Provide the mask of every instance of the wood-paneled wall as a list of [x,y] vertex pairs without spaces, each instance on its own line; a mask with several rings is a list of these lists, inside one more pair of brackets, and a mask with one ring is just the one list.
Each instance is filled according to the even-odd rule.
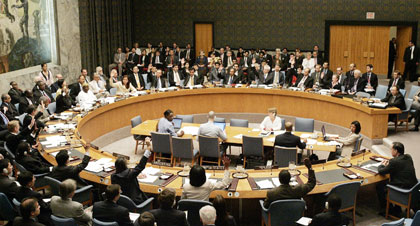
[[412,33],[412,27],[398,27],[397,30],[397,57],[395,63],[395,70],[397,70],[401,71],[401,74],[404,70],[404,65],[405,67],[403,60],[405,48],[408,47],[408,43],[411,39]]
[[201,24],[195,24],[195,46],[196,56],[199,56],[199,51],[202,50],[204,51],[206,55],[210,51],[212,46],[213,46],[213,25],[211,24],[204,24],[199,23]]

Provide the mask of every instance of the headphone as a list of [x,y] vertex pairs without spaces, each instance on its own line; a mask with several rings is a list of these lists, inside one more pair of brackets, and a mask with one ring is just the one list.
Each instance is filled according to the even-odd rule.
[[9,173],[7,168],[3,168],[3,174],[9,174]]

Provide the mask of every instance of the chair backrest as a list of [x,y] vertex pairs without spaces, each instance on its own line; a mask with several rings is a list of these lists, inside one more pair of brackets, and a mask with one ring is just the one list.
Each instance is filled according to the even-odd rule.
[[27,171],[24,166],[23,166],[14,160],[13,161],[14,166],[15,165],[19,172],[23,172]]
[[132,128],[136,127],[136,126],[141,124],[142,123],[142,119],[141,116],[137,116],[131,119],[131,126]]
[[5,194],[0,192],[0,210],[1,208],[0,214],[0,218],[6,220],[11,221],[15,218],[16,214],[13,207],[8,198]]
[[261,137],[242,136],[242,147],[243,155],[246,156],[263,156],[264,150],[263,142],[263,138]]
[[199,211],[202,207],[208,205],[212,206],[212,203],[208,202],[209,201],[193,200],[183,199],[178,202],[178,206],[177,208],[182,211],[188,211],[187,215],[187,219],[190,225],[198,226],[202,224],[200,220]]
[[56,111],[56,102],[53,102],[49,104],[47,108],[49,113],[52,114],[54,114]]
[[54,215],[51,215],[51,219],[54,225],[57,226],[77,226],[77,225],[76,221],[72,218],[68,218],[58,217]]
[[370,94],[365,92],[360,92],[360,91],[356,93],[356,96],[359,97],[360,96],[361,97],[370,98],[371,95]]
[[183,123],[193,123],[194,119],[194,116],[192,115],[178,115],[175,117],[180,118],[181,118]]
[[[396,221],[385,223],[382,224],[382,226],[403,226],[406,224],[404,223],[405,219],[403,218],[400,219]],[[412,225],[414,225],[413,223]]]
[[111,96],[115,96],[117,91],[117,88],[111,88],[110,90],[110,94]]
[[16,110],[19,112],[19,105],[21,104],[17,103],[15,105]]
[[385,98],[387,93],[388,87],[385,85],[378,85],[377,90],[376,88],[375,98],[381,99]]
[[15,158],[15,156],[7,146],[7,144],[8,143],[4,142],[4,148],[9,154],[12,158]]
[[409,112],[411,108],[413,101],[412,99],[407,99],[406,97],[405,102],[406,110],[405,111]]
[[355,145],[353,152],[356,152],[360,151],[360,148],[363,141],[363,137],[362,139],[361,135],[358,136],[360,137],[356,140]]
[[281,124],[282,122],[281,126],[281,130],[285,130],[285,119],[283,118],[281,118]]
[[117,204],[126,208],[131,212],[136,212],[136,205],[132,199],[127,196],[123,195],[120,195],[120,197],[118,201],[117,200]]
[[173,137],[172,140],[172,151],[173,157],[177,158],[186,159],[192,159],[194,158],[193,153],[193,143],[192,138],[185,138]]
[[415,94],[420,90],[420,86],[412,85],[409,93],[407,97],[407,98],[412,99],[413,99]]
[[59,187],[61,183],[60,181],[54,178],[47,176],[46,177],[45,175],[44,180],[46,180],[47,184],[50,185],[51,191],[53,196],[54,195],[59,195]]
[[297,160],[297,148],[295,147],[287,147],[275,146],[274,149],[274,164],[279,166],[280,167],[287,167],[290,161],[294,161],[296,164]]
[[303,213],[305,209],[305,201],[297,199],[288,199],[284,200],[281,200],[275,201],[269,205],[268,211],[270,215],[270,221],[271,219],[270,225],[283,226],[296,225],[296,221],[300,219],[303,215]]
[[356,200],[356,196],[361,184],[359,181],[354,181],[356,182],[351,182],[337,185],[332,188],[329,192],[324,195],[327,196],[327,197],[332,194],[336,194],[337,196],[341,198],[342,202],[341,209],[346,209],[355,206]]
[[100,221],[94,218],[92,220],[93,226],[118,226],[120,225],[116,222],[106,222]]
[[246,129],[249,125],[249,124],[248,120],[240,119],[230,119],[230,126],[241,127],[245,127]]
[[153,152],[157,153],[172,154],[171,137],[171,135],[167,133],[163,133],[151,132],[152,140]]
[[420,225],[420,210],[418,210],[412,220],[412,224],[410,225]]
[[404,89],[399,89],[399,90],[403,97],[405,97],[406,93],[406,90]]
[[215,117],[214,122],[217,122],[226,123],[226,122],[225,118],[217,117]]
[[12,202],[15,207],[18,214],[21,215],[20,208],[21,202],[20,202],[14,198],[13,198]]
[[314,119],[302,118],[296,118],[295,123],[295,131],[302,132],[313,132],[314,130]]
[[21,114],[18,118],[20,124],[22,127],[24,119],[27,113],[22,113],[24,114]]
[[216,137],[199,136],[198,138],[199,146],[199,150],[200,156],[205,157],[209,157],[216,158],[220,157],[219,144],[218,138]]

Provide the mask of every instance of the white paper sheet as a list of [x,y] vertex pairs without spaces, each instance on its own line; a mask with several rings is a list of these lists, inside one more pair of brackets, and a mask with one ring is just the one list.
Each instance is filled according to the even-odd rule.
[[275,177],[277,178],[272,178],[272,181],[276,187],[280,186],[280,183],[279,178]]
[[274,135],[276,136],[282,134],[283,134],[287,131],[283,130],[278,130],[280,131],[274,131]]
[[313,145],[317,143],[317,140],[308,138],[307,141],[307,143],[305,144],[309,145]]
[[160,172],[161,170],[157,168],[150,167],[146,167],[142,172],[144,174],[151,175],[155,175],[155,174]]
[[243,134],[237,134],[239,135],[235,135],[234,138],[237,139],[242,139]]
[[308,138],[312,137],[312,134],[308,134],[307,133],[303,134],[299,137],[302,138]]
[[152,183],[158,179],[158,176],[156,176],[146,175],[146,177],[141,179],[138,178],[139,183],[140,182],[147,183]]
[[139,218],[140,214],[138,213],[134,213],[130,212],[129,215],[130,220],[134,222]]
[[269,189],[274,188],[274,186],[272,182],[270,180],[266,179],[266,180],[257,181],[256,183],[259,187],[261,189]]
[[268,138],[267,141],[272,142],[276,141],[275,140],[275,137],[271,137],[273,138]]
[[306,217],[302,217],[297,221],[295,222],[298,224],[307,226],[308,225],[309,225],[312,220],[311,218]]
[[199,127],[193,126],[184,126],[186,127],[182,127],[182,131],[183,130],[185,134],[190,134],[194,136],[198,135],[198,133]]

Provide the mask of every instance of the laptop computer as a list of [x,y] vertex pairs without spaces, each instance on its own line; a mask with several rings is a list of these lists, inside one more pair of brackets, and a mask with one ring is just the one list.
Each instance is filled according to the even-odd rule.
[[182,118],[173,118],[172,123],[173,121],[175,131],[178,132],[182,125]]
[[324,124],[321,129],[323,137],[323,140],[326,141],[332,141],[334,140],[326,135],[326,130]]
[[226,126],[226,123],[218,122],[214,122],[214,125],[219,126],[217,127],[221,128],[222,131],[224,131]]

